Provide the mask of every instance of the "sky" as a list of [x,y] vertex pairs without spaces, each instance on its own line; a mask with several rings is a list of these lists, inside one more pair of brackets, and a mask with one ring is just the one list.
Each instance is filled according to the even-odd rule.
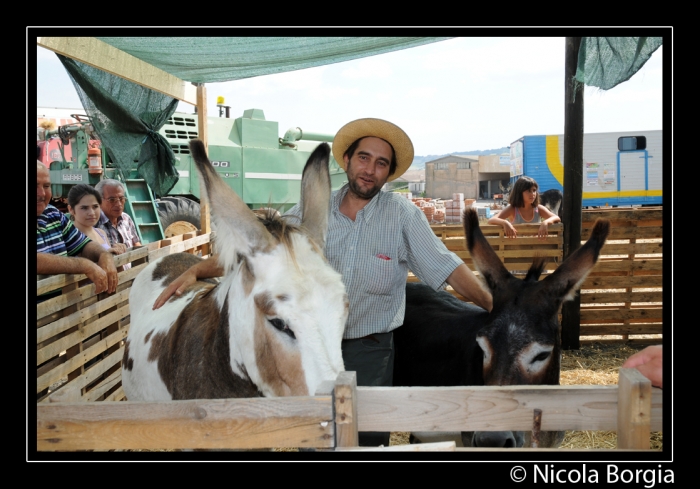
[[[241,117],[245,109],[262,109],[267,120],[279,122],[280,137],[290,128],[298,127],[306,131],[333,134],[346,123],[357,118],[372,117],[386,119],[402,127],[412,139],[416,156],[441,155],[455,152],[488,150],[507,146],[525,135],[564,134],[564,103],[565,37],[471,37],[453,39],[370,57],[308,69],[229,82],[207,84],[208,112],[210,116],[218,115],[216,96],[223,96],[232,118]],[[608,91],[586,86],[584,94],[584,133],[662,129],[662,45],[631,79]],[[37,107],[82,108],[81,103],[65,70],[53,52],[37,46]],[[178,110],[193,114],[193,105],[180,103]]]

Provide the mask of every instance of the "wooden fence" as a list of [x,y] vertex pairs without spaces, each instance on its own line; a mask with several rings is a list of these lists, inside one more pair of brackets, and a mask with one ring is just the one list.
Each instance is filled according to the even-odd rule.
[[[580,335],[582,340],[592,336],[622,335],[617,341],[624,341],[631,335],[662,335],[662,294],[663,244],[662,209],[653,207],[603,210],[584,210],[582,222],[582,243],[587,240],[596,219],[603,218],[611,221],[611,232],[602,250],[598,263],[581,287],[581,320]],[[538,227],[530,225],[515,225],[519,236],[515,239],[506,237],[501,226],[480,224],[481,230],[507,268],[515,274],[527,270],[536,255],[550,257],[542,278],[556,269],[563,257],[563,224],[556,224],[549,227],[549,236],[544,240],[538,239],[535,234]],[[475,270],[465,242],[464,231],[461,225],[431,225],[435,234],[471,268]],[[409,281],[418,279],[409,276]],[[456,292],[449,290],[455,295],[461,298]]]
[[187,234],[156,242],[115,257],[115,265],[119,267],[128,263],[132,264],[131,268],[119,273],[119,285],[115,294],[95,294],[93,285],[84,275],[64,274],[37,279],[37,296],[58,289],[63,290],[61,295],[37,304],[37,402],[47,402],[49,395],[60,387],[65,387],[73,393],[75,400],[93,401],[100,400],[116,401],[125,398],[121,386],[121,361],[124,349],[123,341],[127,334],[130,322],[128,297],[132,281],[148,262],[165,254],[185,251],[207,256],[211,235]]
[[[661,431],[662,407],[661,392],[635,370],[621,369],[619,386],[547,386],[407,388],[356,387],[354,372],[343,372],[334,383],[325,383],[314,396],[285,398],[196,400],[149,403],[127,401],[121,386],[121,359],[130,321],[128,299],[130,284],[148,261],[169,253],[186,252],[209,256],[211,234],[189,234],[151,244],[115,257],[117,267],[131,262],[132,268],[119,273],[120,283],[116,294],[94,294],[94,284],[85,283],[85,275],[60,275],[37,279],[37,295],[60,288],[64,293],[37,305],[37,451],[207,449],[245,449],[287,447],[315,448],[327,450],[356,447],[358,431],[470,431],[488,425],[491,430],[530,430],[533,425],[533,408],[542,410],[541,430],[618,430],[618,448],[649,449],[649,431]],[[455,449],[451,446],[429,444],[424,447],[400,448],[416,450]]]
[[[651,431],[662,431],[662,393],[635,369],[621,369],[619,386],[412,387],[356,387],[354,372],[342,372],[335,382],[325,382],[315,396],[276,398],[185,400],[164,402],[68,402],[54,396],[51,403],[40,403],[37,407],[37,451],[208,449],[253,449],[283,447],[334,449],[357,449],[358,431],[453,431],[494,430],[617,430],[619,449],[649,450]],[[472,451],[476,448],[455,448],[454,443],[450,446],[437,445],[415,446],[413,450],[433,450]]]

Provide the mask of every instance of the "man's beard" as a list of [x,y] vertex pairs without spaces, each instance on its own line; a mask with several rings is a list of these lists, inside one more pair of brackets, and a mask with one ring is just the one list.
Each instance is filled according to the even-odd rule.
[[375,184],[373,187],[365,191],[356,183],[357,179],[348,181],[350,191],[360,198],[370,200],[381,190],[381,186]]

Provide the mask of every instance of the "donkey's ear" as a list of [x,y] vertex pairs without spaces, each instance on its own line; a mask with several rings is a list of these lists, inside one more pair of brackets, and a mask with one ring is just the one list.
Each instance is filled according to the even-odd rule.
[[475,266],[485,279],[487,285],[492,293],[505,287],[506,282],[515,279],[507,270],[486,239],[480,229],[477,211],[471,205],[464,210],[463,217],[463,223],[467,245],[470,255]]
[[328,165],[329,161],[330,147],[327,143],[320,143],[310,156],[303,171],[301,190],[302,212],[302,224],[322,250],[324,249],[328,224],[328,217],[330,205],[330,178]]
[[235,192],[225,184],[209,161],[202,141],[196,139],[190,141],[189,146],[211,207],[212,215],[218,239],[234,246],[223,248],[231,251],[227,256],[221,255],[222,263],[227,271],[235,262],[237,253],[252,254],[258,251],[266,251],[273,243],[273,239],[262,223]]
[[598,219],[593,228],[588,241],[571,255],[549,276],[542,281],[544,289],[548,296],[565,301],[573,299],[577,291],[583,283],[588,275],[595,266],[601,250],[610,231],[610,221]]

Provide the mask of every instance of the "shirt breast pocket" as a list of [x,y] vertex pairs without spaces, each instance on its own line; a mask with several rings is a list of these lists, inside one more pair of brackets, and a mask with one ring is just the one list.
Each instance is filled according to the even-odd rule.
[[391,295],[394,291],[396,284],[399,268],[395,260],[388,260],[376,257],[372,257],[369,265],[363,274],[365,280],[367,293],[381,295]]

